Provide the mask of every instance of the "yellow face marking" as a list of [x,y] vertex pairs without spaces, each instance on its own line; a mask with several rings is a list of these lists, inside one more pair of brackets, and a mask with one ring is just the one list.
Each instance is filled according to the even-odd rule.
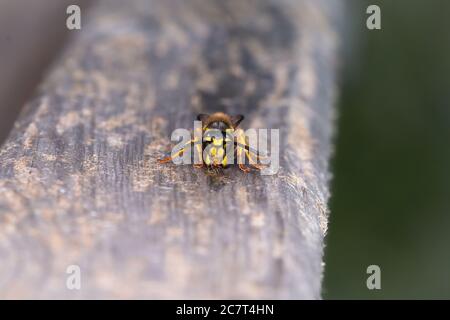
[[226,129],[224,137],[217,137],[213,135],[206,133],[208,130],[216,130],[207,128],[209,127],[204,127],[203,130],[205,133],[203,137],[203,141],[207,142],[211,142],[211,146],[208,151],[204,156],[204,163],[209,166],[211,165],[218,166],[226,166],[228,163],[228,161],[224,145],[225,144],[235,141],[236,137],[234,136],[236,131],[232,128]]
[[[224,159],[225,151],[223,147],[211,147],[208,151],[208,153],[205,158],[205,163],[208,165],[212,164],[218,166],[224,163]],[[225,163],[227,162],[225,159]]]

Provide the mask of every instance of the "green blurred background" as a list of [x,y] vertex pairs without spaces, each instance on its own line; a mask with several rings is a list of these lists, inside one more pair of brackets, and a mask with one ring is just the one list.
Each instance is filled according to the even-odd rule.
[[[343,72],[335,153],[333,164],[334,179],[332,185],[331,212],[325,259],[324,299],[360,298],[377,299],[400,298],[450,298],[450,83],[450,0],[401,0],[367,1],[354,0],[347,2],[351,8],[349,13],[350,28],[360,32],[353,35],[357,40],[346,45],[360,48],[347,55],[347,62],[343,67]],[[369,31],[366,27],[366,9],[369,4],[378,4],[381,8],[382,30]],[[381,290],[368,290],[366,286],[366,268],[373,263],[381,267]]]

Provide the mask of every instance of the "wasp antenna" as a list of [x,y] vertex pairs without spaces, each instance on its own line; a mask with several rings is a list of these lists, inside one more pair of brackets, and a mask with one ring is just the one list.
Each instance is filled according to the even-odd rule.
[[207,114],[198,114],[197,116],[197,120],[200,121],[205,122],[205,120],[210,116]]
[[231,116],[230,118],[234,128],[237,128],[240,123],[244,118],[244,116],[242,115],[234,115],[236,116]]

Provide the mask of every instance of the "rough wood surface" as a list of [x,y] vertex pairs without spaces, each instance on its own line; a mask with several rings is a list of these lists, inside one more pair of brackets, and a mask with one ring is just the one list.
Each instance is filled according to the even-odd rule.
[[[93,8],[82,29],[55,64],[37,94],[26,106],[9,138],[0,151],[0,298],[320,298],[322,271],[323,241],[327,225],[328,165],[331,149],[336,56],[335,18],[340,14],[339,1],[145,1],[106,1]],[[174,128],[190,128],[197,113],[219,111],[245,114],[244,128],[280,128],[281,148],[281,168],[276,176],[261,176],[257,173],[244,174],[234,167],[217,176],[189,166],[159,165],[155,160],[171,149],[170,134]],[[67,290],[66,285],[66,267],[80,265],[82,290]]]
[[87,7],[90,0],[40,0],[36,1],[22,0],[0,1],[0,128],[0,145],[4,142],[14,124],[14,121],[20,113],[21,108],[32,95],[34,90],[42,78],[45,69],[62,48],[65,39],[69,34],[68,29],[64,28],[66,17],[66,9],[69,4],[77,4],[83,7]]

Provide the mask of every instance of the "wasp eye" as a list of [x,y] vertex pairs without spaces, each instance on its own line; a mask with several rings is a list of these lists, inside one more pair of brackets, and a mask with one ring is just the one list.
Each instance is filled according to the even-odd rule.
[[228,129],[228,125],[225,123],[221,121],[214,121],[216,122],[212,122],[209,126],[209,128],[213,129],[217,129],[221,131],[226,131],[224,130]]

